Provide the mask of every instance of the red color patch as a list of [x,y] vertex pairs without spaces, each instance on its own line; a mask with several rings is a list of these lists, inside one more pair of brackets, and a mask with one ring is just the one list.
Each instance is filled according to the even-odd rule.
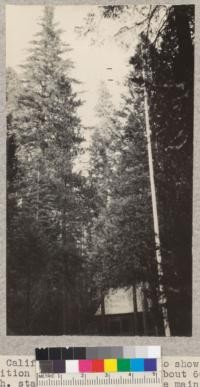
[[93,360],[92,363],[92,372],[104,372],[104,360]]

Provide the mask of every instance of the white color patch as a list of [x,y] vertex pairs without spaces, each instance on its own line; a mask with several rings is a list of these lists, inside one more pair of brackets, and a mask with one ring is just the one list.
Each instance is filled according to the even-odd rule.
[[161,347],[159,346],[148,346],[148,358],[161,358]]
[[79,361],[77,360],[66,360],[66,373],[74,373],[79,372]]

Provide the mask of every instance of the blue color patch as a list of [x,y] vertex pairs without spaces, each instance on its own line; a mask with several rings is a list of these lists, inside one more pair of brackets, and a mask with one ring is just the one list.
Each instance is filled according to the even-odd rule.
[[131,359],[130,362],[130,371],[135,372],[143,372],[144,370],[144,359],[137,358],[135,359]]
[[157,371],[157,359],[144,359],[144,371]]

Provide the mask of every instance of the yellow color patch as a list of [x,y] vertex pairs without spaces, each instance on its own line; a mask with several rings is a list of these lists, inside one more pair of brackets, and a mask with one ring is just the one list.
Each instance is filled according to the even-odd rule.
[[104,359],[104,372],[117,372],[117,359]]

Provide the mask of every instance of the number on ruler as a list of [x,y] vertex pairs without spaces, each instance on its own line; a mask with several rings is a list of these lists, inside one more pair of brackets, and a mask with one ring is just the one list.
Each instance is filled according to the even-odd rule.
[[75,376],[71,374],[52,374],[52,376],[43,374],[41,378],[40,375],[37,375],[38,385],[39,387],[46,386],[51,386],[66,387],[70,386],[74,387],[79,386],[85,387],[94,386],[119,386],[121,385],[125,387],[127,386],[134,385],[146,386],[147,385],[152,386],[161,387],[161,378],[159,373],[152,372],[148,374],[136,375],[134,373],[112,374],[107,373],[102,375],[102,374],[95,375],[87,374],[79,374]]

